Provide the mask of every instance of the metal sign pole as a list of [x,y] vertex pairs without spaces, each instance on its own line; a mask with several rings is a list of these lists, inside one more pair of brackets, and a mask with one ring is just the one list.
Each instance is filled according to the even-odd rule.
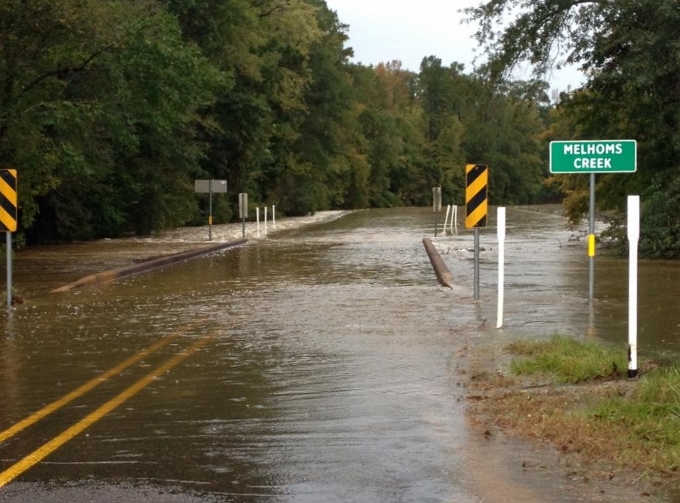
[[595,173],[590,173],[590,187],[589,230],[588,243],[589,265],[589,300],[592,301],[594,297],[594,287],[595,265],[594,261],[595,257]]
[[10,308],[12,304],[12,233],[8,231],[6,233],[7,265],[7,307]]
[[194,184],[196,193],[209,193],[209,218],[208,222],[209,226],[209,240],[212,240],[213,207],[213,193],[227,193],[227,180],[195,180]]
[[432,192],[433,190],[433,202],[434,224],[434,237],[437,238],[437,218],[438,214],[441,209],[441,187],[433,187]]
[[480,297],[480,270],[480,231],[478,227],[475,227],[474,230],[474,300],[478,301]]
[[212,239],[212,223],[213,215],[212,194],[213,196],[212,188],[212,184],[213,180],[210,180],[209,183],[209,241],[213,240]]
[[244,238],[246,233],[245,220],[247,218],[248,206],[248,198],[247,193],[239,193],[239,210],[240,216],[242,220],[242,234]]

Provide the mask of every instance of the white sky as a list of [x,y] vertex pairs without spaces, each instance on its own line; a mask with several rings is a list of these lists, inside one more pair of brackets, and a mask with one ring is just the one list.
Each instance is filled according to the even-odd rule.
[[[467,72],[472,71],[474,58],[482,53],[473,37],[477,25],[461,23],[465,16],[459,10],[481,4],[479,0],[326,0],[328,7],[336,12],[341,22],[349,25],[349,44],[354,50],[354,61],[368,65],[376,65],[381,62],[400,60],[404,68],[418,72],[422,58],[433,55],[441,59],[443,65],[447,66],[454,62],[463,63]],[[582,76],[575,68],[552,73],[549,80],[552,87],[564,92],[569,84],[572,88],[579,87],[583,80]],[[520,75],[519,78],[529,77]]]

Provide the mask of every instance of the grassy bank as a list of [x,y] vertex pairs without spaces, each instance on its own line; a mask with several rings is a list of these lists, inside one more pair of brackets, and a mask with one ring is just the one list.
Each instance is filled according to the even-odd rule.
[[625,350],[612,348],[592,341],[584,342],[565,337],[556,336],[546,341],[511,343],[504,350],[512,356],[508,373],[488,373],[471,380],[472,412],[490,427],[498,427],[510,434],[550,441],[561,451],[578,453],[584,460],[607,463],[612,467],[629,468],[646,474],[674,479],[680,466],[680,366],[655,367],[642,363],[640,378],[627,379],[627,357]]

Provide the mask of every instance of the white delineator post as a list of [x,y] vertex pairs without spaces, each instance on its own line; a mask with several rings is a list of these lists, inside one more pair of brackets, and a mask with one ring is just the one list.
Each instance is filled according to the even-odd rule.
[[449,215],[451,210],[451,206],[449,205],[447,205],[447,206],[444,225],[443,230],[444,230],[444,234],[446,234],[446,229],[449,219]]
[[268,209],[265,205],[264,210],[264,235],[266,236],[268,231],[267,230],[267,215]]
[[257,237],[260,237],[260,210],[258,206],[256,209],[257,233]]
[[637,318],[638,298],[638,244],[640,232],[640,196],[628,196],[627,233],[629,244],[629,306],[628,329],[629,340],[628,355],[628,377],[632,378],[636,377],[638,372],[637,359],[637,326],[638,322]]
[[502,328],[503,322],[504,286],[504,257],[505,245],[506,223],[506,207],[499,207],[497,210],[497,224],[498,254],[498,297],[497,320],[496,329]]
[[273,228],[276,229],[276,218],[275,205],[272,205],[272,220]]

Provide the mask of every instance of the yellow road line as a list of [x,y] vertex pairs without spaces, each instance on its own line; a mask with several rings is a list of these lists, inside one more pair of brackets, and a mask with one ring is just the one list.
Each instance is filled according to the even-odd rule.
[[50,441],[45,444],[0,474],[0,488],[4,486],[23,473],[44,459],[56,450],[122,404],[140,391],[154,380],[180,363],[206,344],[213,338],[213,334],[204,337],[185,350],[178,354],[109,401]]
[[114,376],[176,339],[190,327],[198,322],[194,322],[184,327],[179,332],[166,337],[133,356],[122,362],[118,365],[77,388],[61,398],[53,402],[10,427],[0,433],[0,443],[13,436],[72,401],[90,391],[102,383]]

